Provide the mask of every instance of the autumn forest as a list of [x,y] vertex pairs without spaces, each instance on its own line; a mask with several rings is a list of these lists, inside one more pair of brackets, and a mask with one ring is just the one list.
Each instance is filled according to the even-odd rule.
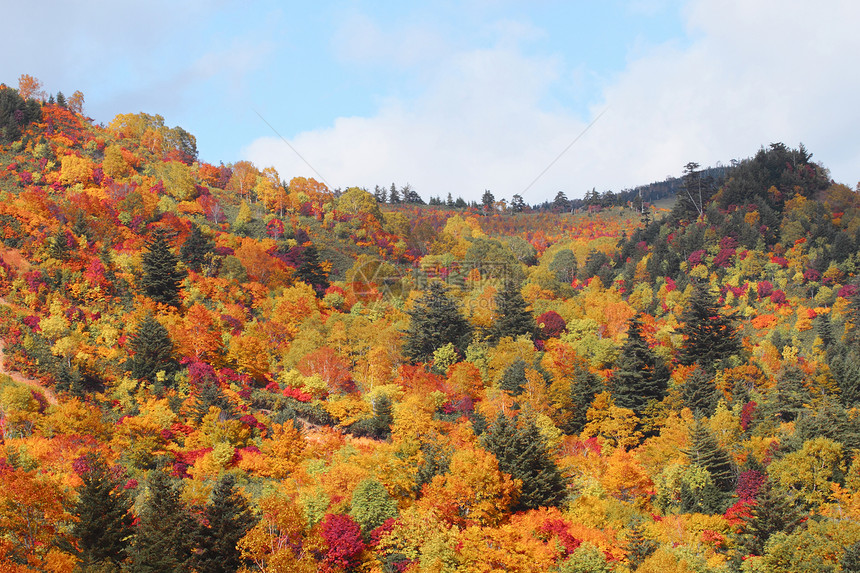
[[85,94],[47,94],[37,79],[24,75],[16,88],[0,84],[0,570],[14,572],[480,572],[503,571],[713,573],[860,571],[860,188],[835,182],[804,146],[765,142],[726,169],[680,166],[668,196],[603,192],[531,206],[519,195],[468,202],[448,190],[415,190],[406,183],[341,189],[245,161],[214,165],[199,159],[194,135],[154,114],[128,112],[101,124],[85,115]]

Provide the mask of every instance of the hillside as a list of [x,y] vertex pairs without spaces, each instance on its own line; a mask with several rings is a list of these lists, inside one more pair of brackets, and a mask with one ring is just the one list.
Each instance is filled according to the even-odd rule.
[[860,315],[860,198],[857,191],[833,181],[807,150],[774,143],[722,173],[721,183],[689,165],[673,201],[655,207],[593,205],[574,214],[488,203],[485,207],[383,203],[363,189],[330,190],[323,183],[243,162],[214,166],[198,160],[195,136],[153,114],[122,114],[100,127],[73,105],[25,99],[5,85],[0,92],[0,563],[9,571],[442,571],[853,571],[860,553],[860,337],[855,326]]

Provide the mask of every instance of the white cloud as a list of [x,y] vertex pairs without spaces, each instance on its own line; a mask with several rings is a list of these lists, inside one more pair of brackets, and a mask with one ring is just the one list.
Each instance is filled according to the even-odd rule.
[[[643,51],[640,47],[624,71],[606,84],[591,117],[608,107],[608,113],[537,182],[525,199],[531,202],[550,199],[559,189],[574,197],[593,187],[616,190],[678,174],[685,163],[693,160],[705,165],[754,154],[758,147],[777,140],[795,146],[802,141],[839,181],[853,185],[859,177],[860,151],[855,135],[860,127],[853,100],[860,87],[860,75],[854,61],[860,50],[860,39],[851,27],[860,19],[860,4],[846,1],[811,4],[806,2],[701,0],[689,3],[684,12],[692,41],[671,43]],[[552,92],[574,75],[579,65],[570,55],[530,56],[504,37],[505,26],[497,26],[502,36],[495,48],[444,51],[435,63],[422,62],[426,87],[417,100],[388,99],[373,116],[337,118],[331,127],[300,133],[290,143],[335,186],[411,183],[425,198],[450,192],[475,200],[486,187],[502,198],[522,191],[588,123],[560,105],[546,103]],[[242,155],[261,165],[274,164],[284,177],[313,174],[280,140],[264,137],[247,146]],[[357,58],[382,58],[372,22],[363,23],[370,36],[367,46],[356,50]],[[514,36],[523,30],[508,26]]]

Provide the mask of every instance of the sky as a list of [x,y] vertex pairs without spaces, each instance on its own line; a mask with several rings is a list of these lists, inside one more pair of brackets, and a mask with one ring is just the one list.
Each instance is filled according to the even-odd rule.
[[806,146],[837,182],[854,187],[860,179],[860,115],[856,102],[860,87],[859,3],[854,0],[582,0],[386,2],[320,0],[316,2],[198,0],[176,1],[66,0],[35,3],[16,2],[4,7],[5,31],[0,37],[0,81],[15,87],[21,73],[38,77],[49,93],[83,91],[86,115],[105,125],[117,114],[143,112],[162,115],[169,126],[179,125],[196,136],[200,160],[215,164],[249,160],[261,168],[274,166],[285,181],[297,176],[315,177],[333,188],[411,185],[423,198],[448,195],[477,201],[488,188],[498,200],[520,194],[530,205],[552,199],[560,190],[573,199],[592,189],[617,191],[679,175],[689,161],[709,166],[749,157],[772,142]]

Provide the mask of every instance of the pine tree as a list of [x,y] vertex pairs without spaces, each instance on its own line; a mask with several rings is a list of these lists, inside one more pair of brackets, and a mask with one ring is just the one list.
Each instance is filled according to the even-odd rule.
[[430,361],[437,349],[451,342],[458,352],[463,353],[471,340],[472,328],[462,315],[457,302],[449,297],[442,283],[434,281],[430,283],[423,296],[417,300],[413,308],[408,313],[411,319],[410,325],[405,334],[404,353],[413,363]]
[[397,204],[401,203],[401,199],[399,191],[397,190],[396,185],[392,182],[389,192],[389,204]]
[[302,260],[295,272],[295,277],[309,285],[314,289],[318,297],[322,297],[329,286],[328,278],[320,263],[319,252],[313,244],[309,244],[302,252]]
[[207,525],[200,528],[193,560],[195,570],[199,573],[235,573],[243,564],[237,544],[255,524],[257,520],[254,516],[247,500],[236,488],[234,476],[227,474],[219,480],[212,493],[211,502],[205,507],[204,520]]
[[616,361],[612,381],[613,385],[612,392],[617,406],[631,409],[639,415],[650,400],[662,400],[666,393],[668,376],[662,363],[650,348],[642,335],[641,315],[637,314],[631,318],[628,324],[627,338]]
[[79,490],[79,500],[73,505],[72,513],[77,519],[71,529],[71,535],[76,541],[77,555],[84,567],[104,570],[111,563],[116,570],[128,555],[128,547],[134,531],[131,511],[133,500],[117,477],[115,477],[100,458],[91,454],[86,459],[87,469],[81,476],[83,483]]
[[[526,209],[526,205],[524,200],[522,196],[518,194],[513,194],[511,201],[511,211],[514,213],[521,213]],[[452,206],[454,201],[451,201]],[[449,198],[450,200],[450,193]]]
[[757,493],[755,503],[752,509],[752,518],[746,523],[744,546],[751,554],[762,555],[767,541],[773,533],[780,533],[791,534],[801,522],[802,518],[801,514],[791,499],[774,490],[771,481],[768,479],[762,484]]
[[718,396],[716,387],[712,379],[707,376],[703,369],[696,364],[696,368],[689,375],[682,385],[682,398],[684,406],[688,408],[697,416],[710,416],[713,414],[718,402]]
[[690,430],[689,446],[683,451],[689,458],[691,463],[707,470],[717,488],[723,492],[730,492],[734,490],[736,481],[736,475],[735,467],[729,454],[721,448],[711,432],[699,418]]
[[631,524],[627,539],[625,550],[626,550],[631,571],[635,571],[644,561],[650,555],[657,549],[658,543],[652,539],[645,537],[643,532],[642,519],[636,519]]
[[166,328],[159,323],[152,315],[147,315],[145,319],[140,323],[130,339],[130,347],[134,354],[127,363],[127,367],[131,372],[133,378],[139,380],[144,379],[154,384],[157,380],[158,373],[162,371],[169,376],[177,371],[178,365],[173,357],[174,347]]
[[570,384],[570,393],[571,411],[564,429],[567,434],[579,434],[587,424],[587,411],[593,402],[596,395],[604,390],[604,386],[601,380],[584,364],[579,363],[574,366],[574,377]]
[[190,562],[192,554],[194,523],[180,499],[178,489],[164,471],[157,469],[150,472],[148,493],[139,516],[139,522],[132,550],[132,573],[163,573],[191,571]]
[[506,280],[502,290],[495,295],[495,320],[492,330],[492,338],[497,341],[505,337],[515,338],[521,335],[534,337],[537,327],[533,316],[527,309],[527,305],[521,293],[519,284],[512,280]]
[[204,234],[198,225],[192,223],[190,232],[188,237],[180,249],[180,257],[187,267],[193,271],[199,273],[206,262],[208,257],[214,250],[214,244],[212,240]]
[[522,484],[520,496],[513,510],[520,511],[560,505],[566,496],[566,485],[561,473],[547,450],[545,442],[533,420],[525,420],[518,426],[516,418],[510,420],[501,412],[495,421],[481,438],[481,445],[496,456],[501,471],[510,474],[512,478],[521,480]]
[[492,211],[494,207],[495,203],[495,198],[490,190],[485,190],[485,192],[483,193],[481,202],[482,206],[485,211]]
[[178,268],[179,259],[172,253],[164,229],[156,229],[147,245],[147,251],[143,253],[142,258],[143,275],[141,279],[141,284],[146,295],[157,302],[177,307],[180,303],[179,292],[184,273]]
[[707,283],[700,282],[695,284],[695,289],[690,299],[689,304],[684,310],[681,317],[682,326],[681,331],[684,341],[678,357],[679,363],[685,365],[700,364],[703,369],[710,373],[716,368],[718,362],[740,351],[740,345],[736,335],[733,320],[721,313]]
[[67,234],[64,227],[60,226],[55,234],[50,238],[48,246],[48,253],[50,257],[61,261],[68,258],[70,249],[69,247]]
[[527,381],[525,373],[526,365],[525,361],[520,358],[503,371],[500,383],[500,388],[512,396],[517,396],[521,394]]

